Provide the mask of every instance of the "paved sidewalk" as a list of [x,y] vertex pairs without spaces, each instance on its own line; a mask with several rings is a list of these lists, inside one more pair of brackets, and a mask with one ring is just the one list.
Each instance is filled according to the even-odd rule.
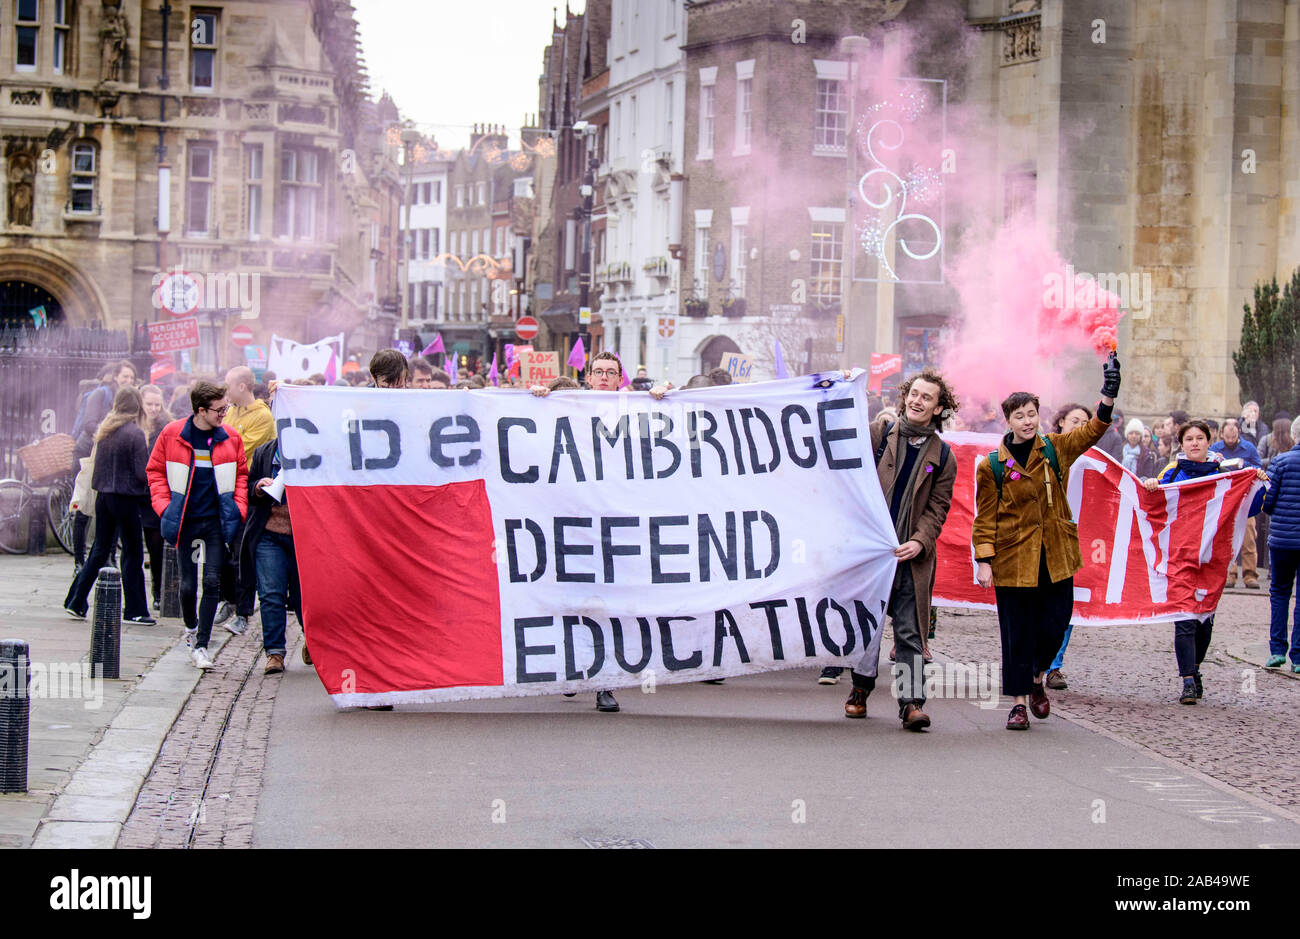
[[[0,637],[27,640],[34,682],[41,673],[66,676],[60,682],[33,688],[30,716],[27,794],[0,794],[0,847],[57,846],[110,847],[162,742],[199,674],[188,661],[178,620],[161,620],[158,626],[123,625],[119,680],[74,681],[67,678],[89,660],[91,622],[71,619],[61,607],[72,578],[73,562],[67,554],[51,553],[43,557],[0,556]],[[214,648],[230,634],[214,630]]]
[[[1212,641],[1203,667],[1205,698],[1193,707],[1177,703],[1181,685],[1173,653],[1173,623],[1075,627],[1062,670],[1068,679],[1069,690],[1049,692],[1054,714],[1125,741],[1226,784],[1300,819],[1300,765],[1295,756],[1296,725],[1300,720],[1300,687],[1285,670],[1261,668],[1265,659],[1257,654],[1268,635],[1269,601],[1266,581],[1262,590],[1238,589],[1225,593],[1217,611]],[[995,614],[941,609],[937,635],[930,645],[942,656],[961,662],[1000,664],[1000,640]]]

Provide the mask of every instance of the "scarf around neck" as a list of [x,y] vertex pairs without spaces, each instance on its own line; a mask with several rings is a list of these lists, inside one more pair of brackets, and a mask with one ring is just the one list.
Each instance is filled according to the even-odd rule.
[[[898,440],[895,456],[897,473],[885,495],[886,506],[892,506],[894,493],[901,484],[905,495],[901,503],[898,517],[894,519],[896,534],[901,544],[909,539],[911,534],[910,519],[915,488],[922,473],[922,454],[936,430],[932,423],[918,428],[903,417],[897,422]],[[916,456],[912,463],[911,470],[906,480],[901,480],[901,472],[904,461],[904,453],[902,449],[904,445],[916,447]]]

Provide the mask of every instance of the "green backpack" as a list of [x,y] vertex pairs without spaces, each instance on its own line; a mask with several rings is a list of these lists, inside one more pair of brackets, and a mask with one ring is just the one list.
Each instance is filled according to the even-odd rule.
[[[1002,496],[1005,467],[998,455],[999,451],[995,450],[988,454],[988,459],[997,487],[999,502]],[[1044,456],[1054,471],[1063,490],[1064,485],[1057,455],[1052,443],[1046,436],[1039,434],[1044,444]]]

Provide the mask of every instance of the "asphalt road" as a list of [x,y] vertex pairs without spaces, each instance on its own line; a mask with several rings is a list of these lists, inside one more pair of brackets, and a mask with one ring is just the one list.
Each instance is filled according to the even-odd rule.
[[920,736],[902,731],[888,689],[876,689],[865,722],[842,717],[849,682],[819,687],[815,671],[796,670],[729,680],[723,685],[659,685],[656,694],[620,691],[621,714],[597,713],[593,696],[504,699],[402,709],[392,712],[336,711],[315,676],[295,656],[277,695],[254,834],[259,847],[584,847],[584,839],[641,839],[657,847],[1219,847],[1300,846],[1300,826],[1263,803],[1054,715],[1020,734],[1005,731],[1006,704],[987,710],[971,700],[934,700],[927,707],[935,726]]

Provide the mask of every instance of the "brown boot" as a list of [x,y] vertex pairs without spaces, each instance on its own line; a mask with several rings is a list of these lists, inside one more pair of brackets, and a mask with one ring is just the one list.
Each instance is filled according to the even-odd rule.
[[853,688],[849,697],[844,706],[845,714],[846,718],[865,718],[867,710],[866,706],[867,692],[863,689],[857,688]]
[[1058,669],[1051,669],[1046,676],[1046,687],[1055,690],[1066,690],[1068,686],[1065,675]]
[[1050,703],[1043,685],[1039,683],[1033,685],[1029,698],[1029,710],[1037,719],[1046,719],[1050,714]]
[[930,726],[930,719],[918,704],[910,703],[905,706],[902,716],[902,723],[905,730],[919,732]]
[[281,673],[285,671],[284,658],[282,654],[271,654],[267,656],[264,672],[266,675]]

